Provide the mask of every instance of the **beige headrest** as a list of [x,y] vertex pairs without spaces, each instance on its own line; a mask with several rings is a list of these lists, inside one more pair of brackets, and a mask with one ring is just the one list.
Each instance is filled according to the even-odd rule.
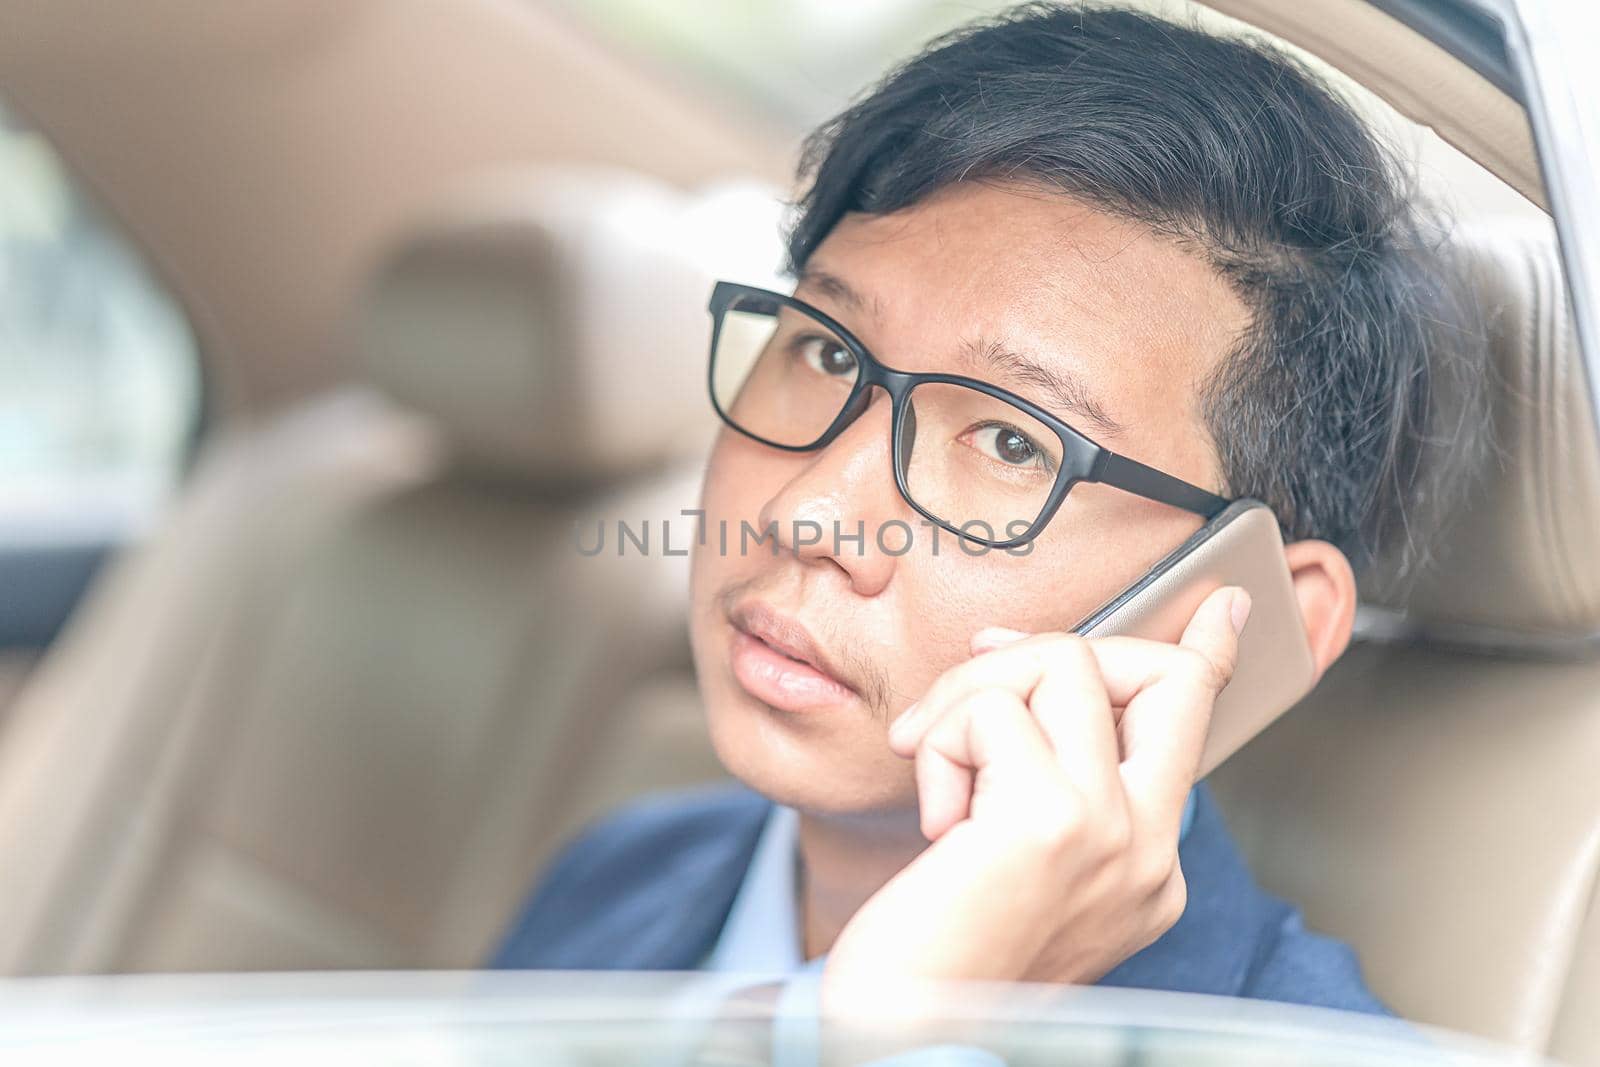
[[[775,285],[783,207],[771,190],[747,185],[688,194],[637,176],[597,171],[543,171],[474,184],[386,258],[366,301],[364,348],[371,376],[400,401],[441,421],[470,462],[542,481],[570,483],[622,476],[703,452],[714,424],[704,392],[707,295],[716,276]],[[1380,558],[1363,580],[1364,600],[1431,636],[1500,644],[1590,636],[1600,631],[1600,556],[1592,550],[1600,524],[1600,453],[1553,230],[1545,219],[1508,216],[1461,225],[1451,246],[1491,341],[1490,426],[1447,431],[1488,434],[1497,448],[1475,474],[1467,502],[1429,543],[1430,562],[1401,574],[1397,559]]]
[[1430,128],[1541,208],[1549,206],[1527,114],[1519,102],[1494,83],[1372,0],[1199,0],[1205,5],[1299,47],[1344,73],[1415,122]]
[[[1468,433],[1493,431],[1498,452],[1478,473],[1468,504],[1430,545],[1435,560],[1402,581],[1397,558],[1381,559],[1363,581],[1370,629],[1480,646],[1546,649],[1588,643],[1600,632],[1600,558],[1594,550],[1600,525],[1600,466],[1595,423],[1553,231],[1546,221],[1520,218],[1466,228],[1456,238],[1470,287],[1487,319],[1493,347],[1493,380],[1487,383],[1492,425],[1461,428]],[[1528,116],[1519,101],[1499,85],[1370,0],[1327,0],[1290,4],[1272,0],[1200,0],[1204,4],[1299,46],[1350,76],[1415,122],[1430,128],[1541,208],[1548,205]]]
[[1463,273],[1490,335],[1491,359],[1488,392],[1490,426],[1444,427],[1450,433],[1490,435],[1496,450],[1481,464],[1465,507],[1453,516],[1432,548],[1434,559],[1408,583],[1398,583],[1380,567],[1367,584],[1371,602],[1404,611],[1407,623],[1431,637],[1481,644],[1519,645],[1592,637],[1600,629],[1600,449],[1553,228],[1546,220],[1501,218],[1463,226],[1455,238]]
[[717,277],[772,285],[781,257],[782,204],[770,188],[730,184],[691,195],[640,176],[612,171],[566,169],[497,175],[459,191],[384,258],[365,297],[361,326],[363,356],[370,379],[404,404],[440,421],[466,463],[541,481],[568,483],[615,478],[704,451],[715,422],[704,384],[710,289]]

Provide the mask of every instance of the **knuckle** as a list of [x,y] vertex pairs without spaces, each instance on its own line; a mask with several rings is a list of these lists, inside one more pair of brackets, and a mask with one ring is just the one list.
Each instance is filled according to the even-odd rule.
[[1221,680],[1224,684],[1231,678],[1237,665],[1238,653],[1237,641],[1230,643],[1215,659],[1211,660],[1214,669],[1219,673]]
[[981,716],[990,721],[998,720],[1005,721],[1016,717],[1025,710],[1016,696],[1008,690],[996,687],[987,687],[972,691],[959,702],[960,709],[967,714]]
[[1075,852],[1082,842],[1084,830],[1084,818],[1075,805],[1057,804],[1034,819],[1029,830],[1032,844],[1044,853],[1054,856]]
[[942,672],[927,688],[918,701],[919,708],[925,710],[939,705],[959,682],[960,672],[967,665],[961,664]]
[[1220,663],[1214,658],[1194,649],[1183,649],[1187,671],[1205,687],[1212,690],[1220,690],[1227,682],[1231,676],[1232,670],[1231,664]]
[[959,716],[952,709],[930,721],[917,742],[916,750],[919,755],[931,751],[942,751],[951,747],[957,742],[964,727],[958,722]]
[[1175,850],[1152,849],[1142,858],[1136,870],[1135,879],[1137,888],[1144,893],[1157,896],[1166,891],[1168,887],[1175,879],[1181,881],[1181,874],[1178,869],[1178,860]]
[[1100,676],[1099,662],[1089,638],[1069,633],[1051,634],[1048,642],[1041,645],[1039,652],[1039,666],[1043,676],[1071,677],[1082,675]]
[[1068,632],[1055,632],[1047,635],[1044,644],[1052,657],[1075,662],[1081,662],[1094,658],[1088,639],[1081,635]]
[[1113,817],[1107,816],[1098,821],[1098,836],[1100,847],[1107,857],[1118,857],[1126,855],[1134,843],[1134,836],[1132,824],[1126,817]]
[[1169,929],[1179,921],[1186,910],[1187,900],[1187,888],[1185,880],[1180,873],[1175,873],[1166,884],[1159,895],[1155,916],[1163,931]]

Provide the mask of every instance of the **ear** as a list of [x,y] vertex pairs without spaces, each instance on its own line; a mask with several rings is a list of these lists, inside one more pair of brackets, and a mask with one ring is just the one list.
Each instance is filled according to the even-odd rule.
[[1338,548],[1324,541],[1305,540],[1287,544],[1284,550],[1301,616],[1315,664],[1317,680],[1348,647],[1354,621],[1357,600],[1356,583],[1350,562]]

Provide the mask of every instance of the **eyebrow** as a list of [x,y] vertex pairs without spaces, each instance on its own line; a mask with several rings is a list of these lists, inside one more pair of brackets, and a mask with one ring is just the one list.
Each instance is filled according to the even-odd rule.
[[837,301],[858,313],[881,318],[881,302],[876,298],[869,300],[842,278],[820,267],[808,266],[798,274],[797,287],[811,288]]
[[1055,370],[1028,354],[1015,350],[997,341],[975,340],[963,343],[961,350],[963,357],[971,364],[988,369],[1039,390],[1046,407],[1052,406],[1082,417],[1108,436],[1118,436],[1124,432],[1124,426],[1110,415],[1096,398],[1083,377],[1068,369]]
[[[1038,390],[1046,405],[1081,417],[1105,435],[1114,437],[1124,433],[1125,426],[1110,416],[1081,376],[1069,370],[1054,370],[1029,354],[1017,351],[1000,342],[981,340],[963,342],[961,352],[966,361],[980,373],[986,368]],[[877,298],[868,299],[842,278],[820,267],[808,266],[798,276],[797,287],[808,287],[839,302],[859,314],[881,317],[881,304]]]

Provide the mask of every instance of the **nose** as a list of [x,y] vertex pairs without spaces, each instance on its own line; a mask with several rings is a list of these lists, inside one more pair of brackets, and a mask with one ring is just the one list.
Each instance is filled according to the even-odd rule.
[[911,543],[914,517],[896,489],[890,460],[891,402],[886,392],[874,388],[865,409],[827,447],[805,455],[804,464],[764,503],[759,518],[764,530],[775,528],[779,546],[812,565],[839,569],[847,578],[854,592],[864,596],[876,596],[890,583],[898,558]]

